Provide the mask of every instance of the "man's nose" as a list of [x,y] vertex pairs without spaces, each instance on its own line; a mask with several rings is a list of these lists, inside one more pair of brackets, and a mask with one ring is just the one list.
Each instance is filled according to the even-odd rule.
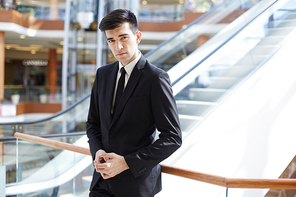
[[119,50],[123,48],[122,44],[119,40],[117,43],[116,41],[116,50]]

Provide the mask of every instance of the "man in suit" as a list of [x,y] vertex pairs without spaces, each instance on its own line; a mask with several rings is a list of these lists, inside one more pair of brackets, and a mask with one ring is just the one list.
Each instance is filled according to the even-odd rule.
[[[95,170],[90,189],[90,196],[137,197],[152,197],[161,190],[161,171],[159,163],[168,157],[181,146],[182,141],[180,128],[176,105],[173,95],[169,78],[166,72],[154,66],[148,62],[138,49],[142,34],[138,29],[138,25],[137,20],[134,14],[128,10],[123,9],[119,9],[111,12],[102,19],[99,27],[101,31],[105,33],[108,44],[114,56],[118,61],[99,68],[96,74],[96,78],[92,89],[89,113],[87,123],[87,135],[89,139],[90,150],[94,161]],[[160,132],[159,137],[155,139],[156,129]]]

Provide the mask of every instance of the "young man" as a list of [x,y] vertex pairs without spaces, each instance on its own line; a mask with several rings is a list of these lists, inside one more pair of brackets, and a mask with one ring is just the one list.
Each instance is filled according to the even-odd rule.
[[[137,20],[134,14],[128,10],[120,9],[111,12],[102,19],[99,28],[106,35],[108,44],[114,56],[118,61],[102,67],[97,70],[96,76],[91,95],[91,99],[89,113],[87,123],[87,135],[89,139],[90,150],[94,160],[95,171],[93,177],[90,189],[90,197],[98,196],[133,197],[149,197],[153,196],[161,190],[161,171],[159,163],[169,156],[180,147],[182,142],[179,121],[175,101],[173,96],[169,78],[167,73],[149,63],[139,51],[138,48],[142,35],[138,28]],[[159,138],[155,141],[156,128],[160,133]]]

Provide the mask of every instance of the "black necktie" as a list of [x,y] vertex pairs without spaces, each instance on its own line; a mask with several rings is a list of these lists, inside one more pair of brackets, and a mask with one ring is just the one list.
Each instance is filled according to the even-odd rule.
[[118,83],[116,94],[114,106],[113,110],[113,114],[114,114],[119,102],[122,95],[124,89],[125,77],[126,72],[123,66],[121,69],[121,75],[119,80]]

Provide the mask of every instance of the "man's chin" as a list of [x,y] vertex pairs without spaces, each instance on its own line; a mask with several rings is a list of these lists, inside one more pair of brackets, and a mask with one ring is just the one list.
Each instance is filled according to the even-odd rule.
[[121,62],[121,63],[125,65],[126,62],[129,62],[129,59],[125,57],[125,58],[121,56],[122,57],[116,57],[117,60]]

